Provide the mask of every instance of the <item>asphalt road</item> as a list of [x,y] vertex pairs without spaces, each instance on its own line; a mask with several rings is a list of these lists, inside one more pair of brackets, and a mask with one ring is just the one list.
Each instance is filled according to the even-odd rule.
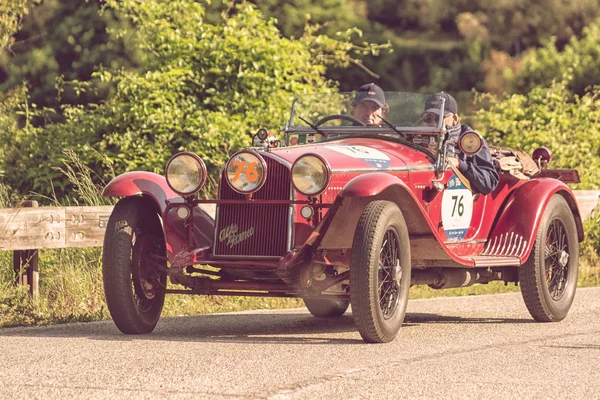
[[364,343],[355,329],[350,312],[337,319],[325,320],[314,318],[303,309],[239,313],[162,319],[153,334],[142,336],[121,335],[111,321],[47,327],[0,329],[0,398],[161,398],[226,399],[249,398],[285,399],[412,398],[600,398],[600,288],[578,289],[571,313],[560,323],[535,323],[530,317],[519,293],[410,301],[406,321],[395,341],[388,344],[369,345]]

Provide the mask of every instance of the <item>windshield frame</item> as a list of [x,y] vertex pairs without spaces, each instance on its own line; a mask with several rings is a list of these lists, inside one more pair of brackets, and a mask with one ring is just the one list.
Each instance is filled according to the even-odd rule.
[[[297,108],[299,97],[293,99],[288,120],[286,121],[284,129],[284,146],[296,145],[289,142],[292,135],[307,135],[307,137],[314,135],[324,136],[318,142],[335,140],[343,138],[354,137],[376,137],[384,140],[389,139],[395,139],[411,147],[424,152],[436,160],[436,171],[441,163],[443,145],[446,132],[446,128],[444,124],[444,118],[440,117],[437,126],[404,126],[392,124],[392,126],[383,125],[381,126],[327,126],[323,125],[316,127],[314,125],[315,121],[304,120],[311,126],[301,125],[292,125],[295,118],[303,117],[297,113]],[[407,138],[410,134],[422,136],[428,136],[438,138],[435,152],[424,146],[410,142]],[[400,95],[415,96],[419,96],[424,99],[431,95],[424,94],[393,92],[386,92]],[[442,97],[440,105],[440,116],[444,116],[445,100]],[[353,96],[355,93],[340,93],[337,95],[349,96]],[[304,143],[313,143],[308,140]]]

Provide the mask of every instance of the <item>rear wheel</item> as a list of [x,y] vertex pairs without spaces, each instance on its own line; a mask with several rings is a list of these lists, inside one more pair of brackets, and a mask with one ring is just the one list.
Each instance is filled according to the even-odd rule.
[[153,202],[141,197],[130,197],[120,200],[114,208],[107,225],[103,251],[103,278],[105,295],[108,308],[113,320],[120,331],[129,334],[140,334],[152,332],[158,322],[164,302],[166,283],[166,248],[160,220],[155,210]]
[[311,314],[317,317],[337,317],[343,315],[349,307],[350,302],[349,300],[333,299],[317,299],[303,298],[304,302],[307,308]]
[[411,280],[410,245],[408,230],[402,214],[396,204],[388,201],[376,201],[370,203],[365,209],[359,220],[353,241],[353,249],[350,268],[350,288],[352,312],[357,327],[362,337],[366,342],[377,343],[388,342],[394,339],[404,320]]
[[578,259],[579,249],[576,226],[572,212],[565,199],[560,195],[554,195],[546,207],[536,237],[533,249],[527,261],[519,270],[519,278],[522,295],[529,312],[536,321],[545,322],[560,321],[566,316],[571,306],[576,290],[578,270]]

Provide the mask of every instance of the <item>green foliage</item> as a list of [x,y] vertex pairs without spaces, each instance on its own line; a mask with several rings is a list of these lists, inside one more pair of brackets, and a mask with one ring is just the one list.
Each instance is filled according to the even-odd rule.
[[600,207],[596,207],[596,208],[588,218],[584,222],[584,230],[586,234],[585,240],[582,246],[585,252],[591,254],[596,254],[600,256]]
[[20,27],[22,18],[27,12],[27,0],[5,0],[0,3],[0,49],[7,49],[13,42],[13,35]]
[[[162,173],[165,164],[174,153],[184,150],[194,151],[204,159],[213,178],[231,153],[249,144],[251,135],[264,126],[275,131],[286,119],[294,95],[337,89],[334,82],[324,78],[328,66],[344,67],[350,64],[360,64],[359,57],[365,54],[376,54],[382,46],[352,44],[352,38],[361,33],[353,28],[333,39],[309,29],[299,39],[288,39],[281,36],[273,20],[265,20],[261,13],[246,3],[237,6],[222,16],[218,24],[203,22],[204,6],[190,0],[163,2],[157,0],[148,2],[128,1],[107,1],[107,7],[131,20],[139,39],[138,44],[144,67],[140,70],[100,70],[94,76],[115,86],[117,92],[104,103],[85,106],[63,106],[61,111],[64,122],[58,124],[52,110],[28,107],[27,93],[22,91],[11,94],[17,101],[4,100],[7,118],[0,122],[9,129],[0,132],[1,157],[8,183],[22,193],[32,190],[47,196],[62,196],[69,187],[68,181],[57,168],[62,166],[63,149],[73,149],[84,164],[93,168],[99,178],[105,178],[106,171],[111,168],[120,173],[130,170],[144,170]],[[126,26],[117,36],[131,33]],[[85,90],[90,83],[75,82]],[[19,114],[19,120],[8,116]]]
[[26,286],[14,286],[14,273],[12,267],[12,253],[4,252],[0,256],[0,326],[30,325],[63,322],[89,321],[107,318],[108,314],[104,301],[101,282],[100,255],[100,249],[60,249],[40,251],[40,293],[37,299],[31,298]]
[[[581,34],[583,28],[600,15],[600,9],[596,0],[583,0],[572,2],[561,0],[534,0],[524,3],[520,0],[477,0],[440,1],[432,0],[372,0],[362,2],[365,6],[364,15],[369,19],[369,25],[360,25],[367,39],[373,42],[380,42],[384,38],[394,43],[394,52],[375,59],[366,59],[365,63],[382,77],[380,84],[393,90],[418,90],[422,91],[443,90],[455,92],[459,91],[496,89],[498,84],[488,86],[487,73],[499,73],[481,64],[490,59],[491,50],[515,57],[525,50],[536,47],[553,35],[561,46],[573,37]],[[342,88],[350,88],[357,82],[356,73],[349,74],[345,72],[337,75]],[[507,68],[500,73],[511,74]]]
[[337,0],[321,0],[317,1],[297,0],[257,0],[252,2],[266,15],[276,19],[277,25],[283,35],[287,37],[298,37],[302,36],[307,22],[324,26],[326,34],[330,37],[335,37],[336,33],[352,27],[356,27],[368,29],[368,21],[365,17],[366,5],[359,1]]
[[128,27],[128,21],[122,18],[112,8],[100,13],[101,0],[72,1],[68,0],[52,0],[30,7],[28,14],[23,19],[23,27],[16,36],[16,40],[10,51],[0,55],[0,90],[5,91],[19,86],[25,82],[29,84],[31,101],[41,107],[50,107],[57,108],[61,104],[82,104],[99,101],[106,98],[112,90],[110,85],[96,81],[83,92],[68,84],[62,87],[58,97],[55,85],[57,80],[68,81],[92,82],[92,72],[101,65],[109,69],[133,68],[137,65],[138,59],[133,42],[133,32],[120,36],[115,33]]
[[477,94],[475,102],[484,107],[475,114],[475,126],[491,144],[508,146],[521,149],[530,153],[537,147],[542,146],[550,148],[554,156],[550,167],[575,169],[579,171],[581,182],[578,186],[579,189],[597,189],[600,184],[600,118],[600,91],[597,89],[582,96],[572,95],[568,89],[568,79],[563,82],[555,82],[550,88],[536,87],[527,94],[513,94],[500,101],[496,96],[485,94]]
[[[25,196],[32,191],[47,197],[63,197],[64,193],[72,189],[67,178],[59,169],[63,164],[65,157],[62,149],[72,149],[78,153],[86,155],[84,164],[96,167],[97,175],[102,177],[105,168],[96,161],[103,157],[93,150],[89,143],[92,139],[98,124],[96,115],[90,113],[89,118],[83,118],[84,110],[81,106],[65,108],[65,123],[53,123],[52,120],[56,118],[56,112],[51,109],[41,109],[29,104],[27,89],[23,86],[0,96],[0,170],[2,170],[2,181],[12,189],[14,195]],[[102,180],[96,179],[97,184]]]
[[569,90],[580,95],[585,93],[586,88],[593,85],[600,85],[600,18],[593,23],[583,29],[582,38],[573,37],[563,49],[559,51],[555,36],[547,40],[542,48],[530,51],[523,61],[522,70],[516,78],[515,84],[519,91],[525,93],[537,86],[549,86],[553,80],[568,74],[572,76],[568,86]]

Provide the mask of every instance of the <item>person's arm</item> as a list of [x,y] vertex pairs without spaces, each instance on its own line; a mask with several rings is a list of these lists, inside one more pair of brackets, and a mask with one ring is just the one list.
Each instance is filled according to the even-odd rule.
[[469,181],[474,189],[478,192],[485,195],[491,192],[498,186],[499,176],[494,166],[488,145],[484,140],[483,147],[479,153],[474,156],[468,157],[461,153],[459,159],[458,169]]

